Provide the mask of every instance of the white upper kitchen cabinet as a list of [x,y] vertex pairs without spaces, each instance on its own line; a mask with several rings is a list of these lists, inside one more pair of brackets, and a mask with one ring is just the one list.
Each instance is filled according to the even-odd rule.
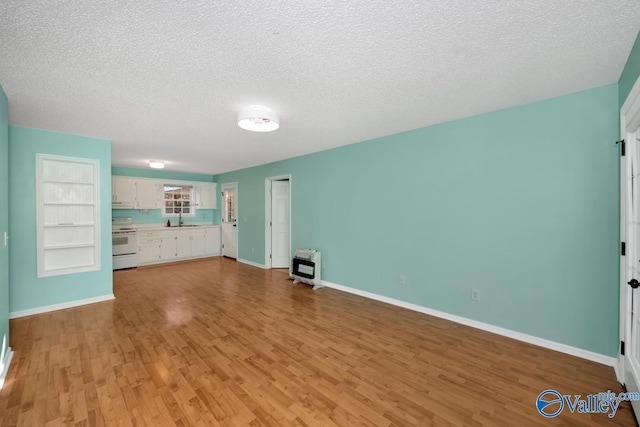
[[138,180],[136,183],[136,209],[156,209],[161,207],[159,200],[160,200],[160,185],[157,181],[149,180]]
[[195,186],[196,198],[196,209],[217,209],[217,183],[200,183]]
[[133,209],[136,205],[136,180],[128,177],[112,176],[112,209]]

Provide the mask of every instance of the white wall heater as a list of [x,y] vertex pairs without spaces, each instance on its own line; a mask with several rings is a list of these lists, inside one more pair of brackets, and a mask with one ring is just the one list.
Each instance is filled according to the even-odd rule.
[[323,287],[321,283],[321,254],[319,251],[310,249],[297,249],[294,255],[290,274],[294,280],[294,284],[300,282],[313,285],[313,290],[315,290]]

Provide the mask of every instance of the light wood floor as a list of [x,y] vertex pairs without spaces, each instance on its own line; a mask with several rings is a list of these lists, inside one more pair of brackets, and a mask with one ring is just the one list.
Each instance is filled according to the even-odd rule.
[[604,415],[571,414],[566,410],[556,419],[547,420],[537,413],[534,402],[540,391],[551,388],[567,394],[587,394],[610,390],[622,392],[611,368],[407,310],[326,288],[314,292],[308,285],[293,285],[282,271],[267,271],[219,258],[114,272],[116,300],[11,321],[11,344],[15,352],[5,387],[0,394],[0,425],[212,426],[287,425],[332,426],[370,425],[375,426],[455,425],[480,426],[577,425],[581,426],[636,425],[629,403],[622,404],[613,420]]

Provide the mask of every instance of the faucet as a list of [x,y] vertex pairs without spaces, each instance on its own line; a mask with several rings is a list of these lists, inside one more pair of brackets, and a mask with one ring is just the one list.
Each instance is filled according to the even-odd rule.
[[182,211],[180,208],[179,216],[179,220],[178,227],[182,227],[184,223],[182,220]]

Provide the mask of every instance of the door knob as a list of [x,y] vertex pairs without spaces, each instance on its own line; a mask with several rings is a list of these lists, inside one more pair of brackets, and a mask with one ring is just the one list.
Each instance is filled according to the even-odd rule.
[[640,282],[634,278],[629,281],[628,284],[634,289],[638,288],[640,286]]

